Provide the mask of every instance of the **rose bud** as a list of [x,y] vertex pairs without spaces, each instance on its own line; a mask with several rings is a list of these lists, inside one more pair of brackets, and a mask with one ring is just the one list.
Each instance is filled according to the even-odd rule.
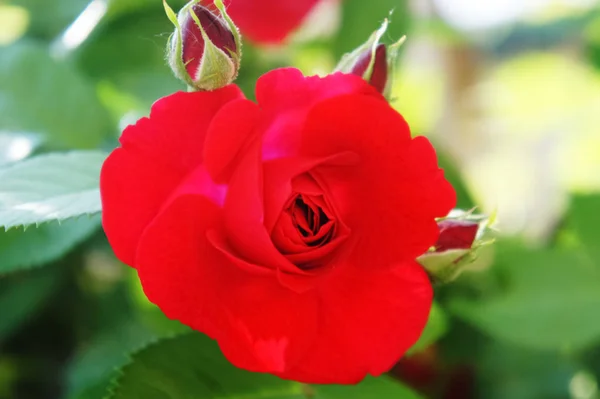
[[476,237],[480,223],[466,220],[459,220],[445,219],[438,222],[439,236],[435,246],[435,252],[441,252],[453,249],[470,249]]
[[214,90],[230,84],[236,77],[240,66],[241,50],[241,42],[237,28],[228,16],[221,1],[215,1],[217,13],[193,0],[186,5],[176,16],[173,10],[164,2],[165,9],[169,18],[177,28],[168,42],[168,60],[175,75],[195,90]]
[[438,220],[439,236],[434,246],[426,253],[418,258],[418,262],[423,266],[434,280],[438,282],[448,282],[453,280],[465,270],[472,270],[481,268],[481,262],[476,263],[478,252],[482,247],[490,243],[490,239],[485,241],[484,236],[488,235],[489,227],[494,219],[479,215],[474,215],[469,212],[453,211],[448,217]]
[[398,51],[405,39],[404,37],[394,44],[389,46],[385,44],[379,43],[388,26],[388,22],[386,19],[380,29],[373,33],[367,42],[360,46],[350,53],[345,55],[337,66],[336,71],[358,75],[368,82],[378,91],[383,94],[386,98],[390,98],[393,80],[393,70],[397,62]]
[[[356,63],[351,70],[350,73],[363,77],[366,80],[381,93],[384,92],[388,77],[387,52],[385,44],[378,44],[373,55],[372,49],[367,49],[358,59]],[[371,76],[365,75],[371,65]]]

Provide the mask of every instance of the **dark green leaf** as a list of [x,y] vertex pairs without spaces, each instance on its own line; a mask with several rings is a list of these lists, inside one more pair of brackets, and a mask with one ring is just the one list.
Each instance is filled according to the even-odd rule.
[[[79,318],[79,325],[89,330],[91,334],[80,342],[74,357],[72,358],[66,371],[66,397],[70,399],[100,399],[104,397],[115,370],[129,362],[129,354],[146,346],[151,342],[161,337],[188,332],[189,328],[174,320],[169,320],[156,306],[141,305],[136,302],[131,291],[132,278],[139,282],[136,271],[120,265],[128,275],[126,279],[112,286],[103,288],[101,292],[94,295],[87,296],[82,308],[87,310],[85,316]],[[87,273],[84,278],[79,280],[80,284],[90,287],[94,282],[94,275]],[[100,268],[99,263],[95,267]]]
[[31,227],[26,230],[20,229],[12,229],[8,231],[0,231],[0,274],[13,272],[17,270],[39,266],[55,260],[91,235],[100,225],[100,218],[96,216],[91,218],[85,217],[74,220],[68,220],[61,224],[56,223],[40,225],[39,227]]
[[211,398],[226,399],[383,399],[419,399],[418,395],[400,384],[386,377],[376,378],[369,377],[356,386],[306,386],[295,382],[285,381],[271,375],[253,373],[236,368],[224,358],[215,342],[202,334],[195,332],[160,341],[133,355],[131,363],[123,368],[120,376],[113,384],[110,399],[167,399],[207,399]]
[[60,281],[60,269],[56,268],[46,268],[34,272],[15,275],[8,277],[0,277],[0,342],[6,338],[13,332],[37,310],[43,305],[45,300],[50,296],[58,286]]
[[84,345],[70,364],[67,374],[67,398],[80,398],[89,397],[90,392],[97,392],[101,394],[94,397],[102,397],[108,386],[113,370],[126,364],[128,360],[127,354],[140,348],[158,337],[157,335],[146,326],[136,320],[127,320],[114,327],[98,335]]
[[234,398],[257,399],[261,398],[278,399],[303,399],[301,384],[284,381],[271,375],[250,373],[233,366],[225,359],[214,341],[200,333],[191,333],[158,342],[132,356],[132,362],[123,368],[121,376],[113,388],[112,399],[185,399]]
[[477,359],[477,366],[479,373],[480,384],[479,388],[481,397],[487,399],[554,399],[570,397],[569,392],[569,383],[573,376],[581,367],[574,360],[556,353],[539,351],[527,350],[520,347],[494,341],[488,344]]
[[26,132],[39,134],[49,147],[70,148],[92,148],[97,146],[111,129],[107,113],[98,100],[94,88],[79,76],[78,72],[65,63],[60,63],[51,58],[45,49],[35,44],[20,42],[18,44],[0,49],[0,129],[15,132]]
[[361,383],[355,386],[325,385],[314,387],[316,392],[314,399],[407,399],[417,399],[421,398],[418,394],[394,380],[388,377],[383,376],[377,378],[369,377],[365,378]]

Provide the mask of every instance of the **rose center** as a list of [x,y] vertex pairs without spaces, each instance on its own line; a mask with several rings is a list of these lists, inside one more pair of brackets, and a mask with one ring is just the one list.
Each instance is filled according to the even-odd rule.
[[276,249],[298,268],[304,270],[309,270],[326,267],[330,259],[337,254],[337,250],[349,235],[349,229],[340,218],[339,214],[325,191],[317,183],[312,176],[307,174],[296,178],[293,182],[291,194],[283,204],[279,215],[271,231],[271,238]]
[[326,243],[330,240],[333,233],[333,222],[324,210],[319,204],[319,199],[315,199],[299,194],[291,203],[287,211],[290,213],[293,224],[305,243],[309,246],[318,246]]

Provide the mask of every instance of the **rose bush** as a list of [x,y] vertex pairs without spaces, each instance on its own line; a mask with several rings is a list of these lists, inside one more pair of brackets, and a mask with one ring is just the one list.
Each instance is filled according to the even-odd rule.
[[355,383],[368,374],[378,375],[388,370],[419,337],[428,317],[432,296],[431,281],[415,260],[436,242],[438,229],[435,218],[444,216],[455,206],[455,193],[438,166],[434,150],[425,137],[412,138],[407,123],[374,88],[357,76],[339,73],[323,77],[305,77],[296,69],[279,69],[260,77],[256,90],[257,103],[250,102],[234,84],[212,92],[177,93],[155,102],[150,115],[124,130],[120,148],[114,150],[104,164],[101,175],[104,228],[118,258],[137,269],[145,294],[169,316],[217,340],[224,354],[234,364],[248,370],[273,373],[284,378],[317,383]]

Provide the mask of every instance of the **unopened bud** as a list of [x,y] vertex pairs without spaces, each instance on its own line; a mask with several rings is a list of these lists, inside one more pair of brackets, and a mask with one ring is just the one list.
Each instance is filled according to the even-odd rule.
[[437,241],[434,247],[436,252],[441,252],[453,249],[470,249],[474,243],[479,227],[479,222],[467,220],[445,219],[438,222],[439,236]]
[[404,41],[404,37],[394,44],[389,46],[380,42],[387,29],[389,23],[386,19],[380,28],[373,33],[367,42],[357,48],[344,56],[336,68],[336,71],[358,75],[368,82],[387,98],[390,99],[393,80],[393,70],[397,63],[398,51]]
[[435,282],[448,282],[453,280],[466,270],[483,269],[486,265],[478,260],[479,251],[485,246],[494,241],[489,239],[490,226],[493,222],[493,218],[455,210],[449,216],[438,221],[439,236],[437,242],[429,251],[418,258],[418,262],[422,265]]
[[241,50],[241,42],[237,28],[228,16],[221,1],[215,1],[216,12],[200,4],[198,0],[194,0],[189,3],[176,15],[170,7],[164,2],[167,15],[177,28],[169,40],[168,51],[168,60],[175,75],[193,89],[198,90],[214,90],[226,86],[236,78],[240,66]]
[[[385,44],[380,44],[376,47],[374,55],[370,48],[364,52],[357,60],[355,64],[349,72],[362,77],[366,80],[381,93],[384,92],[388,77],[387,52]],[[372,69],[370,74],[367,73],[372,61]]]

